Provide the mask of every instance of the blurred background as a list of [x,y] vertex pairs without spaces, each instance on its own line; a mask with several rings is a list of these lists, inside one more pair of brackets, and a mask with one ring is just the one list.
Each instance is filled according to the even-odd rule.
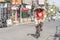
[[[34,22],[34,8],[41,6],[42,7],[45,9],[45,21],[49,21],[58,19],[59,17],[60,19],[60,7],[59,3],[60,5],[60,0],[0,0],[0,26],[9,26],[10,25],[22,23],[29,23]],[[2,24],[3,24],[4,25],[2,25]]]

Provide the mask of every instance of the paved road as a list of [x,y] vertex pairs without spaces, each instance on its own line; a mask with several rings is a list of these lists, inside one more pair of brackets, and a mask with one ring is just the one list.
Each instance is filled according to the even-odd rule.
[[[35,26],[34,28],[35,24],[33,23],[27,24],[23,24],[15,25],[11,27],[4,28],[0,28],[0,40],[46,40],[50,39],[51,40],[52,40],[53,37],[52,37],[55,33],[56,29],[56,26],[60,25],[60,20],[55,20],[57,21],[45,22],[44,21],[43,31],[41,32],[41,36],[37,39],[31,36],[27,36],[28,33],[35,33]],[[50,36],[51,34],[52,36]],[[48,38],[48,39],[47,39],[47,38]]]

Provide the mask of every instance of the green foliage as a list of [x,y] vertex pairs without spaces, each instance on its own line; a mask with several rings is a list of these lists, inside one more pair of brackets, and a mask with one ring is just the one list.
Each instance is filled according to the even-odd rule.
[[[45,0],[45,7],[47,11],[45,12],[48,14],[52,14],[50,15],[54,14],[55,9],[56,10],[60,12],[58,7],[57,7],[53,4],[54,5],[50,5],[50,4],[46,2],[49,0]],[[52,8],[53,11],[51,11]]]
[[7,2],[11,2],[11,0],[4,0]]

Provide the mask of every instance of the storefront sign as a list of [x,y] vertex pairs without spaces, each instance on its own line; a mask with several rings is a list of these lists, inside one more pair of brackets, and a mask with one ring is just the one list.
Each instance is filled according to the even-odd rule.
[[38,0],[39,5],[40,4],[44,4],[45,0]]
[[4,2],[6,0],[0,0],[0,2]]
[[7,8],[7,3],[5,3],[4,8]]
[[31,9],[31,5],[26,5],[26,8]]
[[12,0],[12,4],[21,4],[21,0]]
[[0,3],[0,8],[7,8],[7,3]]
[[23,3],[26,4],[30,4],[31,5],[32,4],[32,0],[23,0]]

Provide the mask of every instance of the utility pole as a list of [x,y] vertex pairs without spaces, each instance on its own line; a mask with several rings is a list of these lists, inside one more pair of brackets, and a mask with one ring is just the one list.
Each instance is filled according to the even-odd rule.
[[22,12],[23,4],[23,0],[21,0],[21,4],[20,13],[20,24],[22,21]]

